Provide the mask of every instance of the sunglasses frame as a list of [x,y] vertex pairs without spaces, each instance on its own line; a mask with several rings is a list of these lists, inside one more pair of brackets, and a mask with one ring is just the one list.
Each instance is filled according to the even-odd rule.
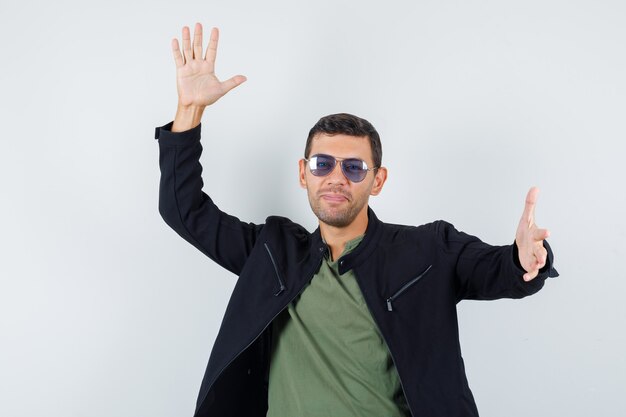
[[[310,170],[312,175],[319,177],[323,177],[329,175],[334,171],[336,167],[338,162],[341,168],[343,175],[350,181],[354,183],[362,182],[365,178],[367,176],[367,172],[376,170],[379,167],[368,168],[368,165],[365,161],[358,158],[337,158],[331,155],[325,154],[316,154],[307,158],[303,158]],[[316,174],[311,166],[312,159],[317,157],[327,157],[329,161],[333,161],[333,164],[329,171],[325,174]],[[365,173],[361,179],[356,180],[351,178],[355,172],[348,172],[344,164],[345,161],[358,161],[364,167],[361,171]]]

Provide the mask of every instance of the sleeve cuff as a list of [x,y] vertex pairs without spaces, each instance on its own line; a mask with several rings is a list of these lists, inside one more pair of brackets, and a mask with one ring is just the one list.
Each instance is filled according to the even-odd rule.
[[191,129],[181,132],[171,132],[173,121],[162,126],[155,128],[155,139],[158,140],[159,144],[169,146],[183,146],[195,143],[200,140],[201,132],[201,123],[197,126]]
[[[558,277],[560,275],[557,271],[553,266],[554,256],[550,246],[546,240],[544,240],[544,247],[546,248],[548,256],[547,257],[546,264],[539,271],[538,276],[542,276],[548,278]],[[519,258],[518,248],[516,243],[514,240],[513,245],[513,261],[516,268],[520,272],[520,276],[526,273],[520,263]]]

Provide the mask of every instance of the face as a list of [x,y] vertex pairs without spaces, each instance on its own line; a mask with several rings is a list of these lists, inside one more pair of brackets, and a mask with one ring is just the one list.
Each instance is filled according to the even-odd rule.
[[[364,180],[355,183],[346,178],[342,171],[339,160],[331,173],[322,177],[314,176],[311,172],[306,161],[299,160],[300,183],[302,187],[306,188],[311,208],[320,221],[334,227],[347,227],[360,215],[366,215],[369,196],[379,194],[386,179],[386,168],[379,168],[377,174],[369,170]],[[370,142],[367,137],[357,137],[340,134],[334,135],[318,134],[313,140],[309,156],[320,154],[330,155],[340,160],[348,158],[356,158],[364,160],[370,168],[374,166]]]

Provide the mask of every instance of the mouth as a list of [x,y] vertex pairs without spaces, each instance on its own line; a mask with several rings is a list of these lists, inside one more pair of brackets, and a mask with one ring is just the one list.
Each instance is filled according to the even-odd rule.
[[327,201],[332,202],[337,202],[348,201],[349,199],[347,195],[336,193],[329,193],[325,194],[321,194],[321,198]]

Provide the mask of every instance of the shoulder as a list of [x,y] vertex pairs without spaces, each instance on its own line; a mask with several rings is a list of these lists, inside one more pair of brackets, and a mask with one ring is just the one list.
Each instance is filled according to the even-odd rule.
[[437,248],[446,251],[453,249],[460,245],[463,246],[471,242],[480,241],[476,237],[457,230],[453,224],[444,220],[438,220],[420,225],[408,225],[388,223],[381,223],[381,227],[382,231],[379,244],[396,246],[397,245],[430,245],[433,249]]
[[309,238],[311,234],[308,230],[298,223],[294,222],[290,219],[286,217],[273,215],[266,218],[265,225],[266,232],[277,236],[305,239]]
[[443,220],[438,220],[418,225],[409,225],[381,222],[381,228],[383,231],[383,238],[396,241],[401,240],[411,240],[417,237],[424,238],[434,238],[439,235],[445,234],[452,230],[456,230],[452,224]]

